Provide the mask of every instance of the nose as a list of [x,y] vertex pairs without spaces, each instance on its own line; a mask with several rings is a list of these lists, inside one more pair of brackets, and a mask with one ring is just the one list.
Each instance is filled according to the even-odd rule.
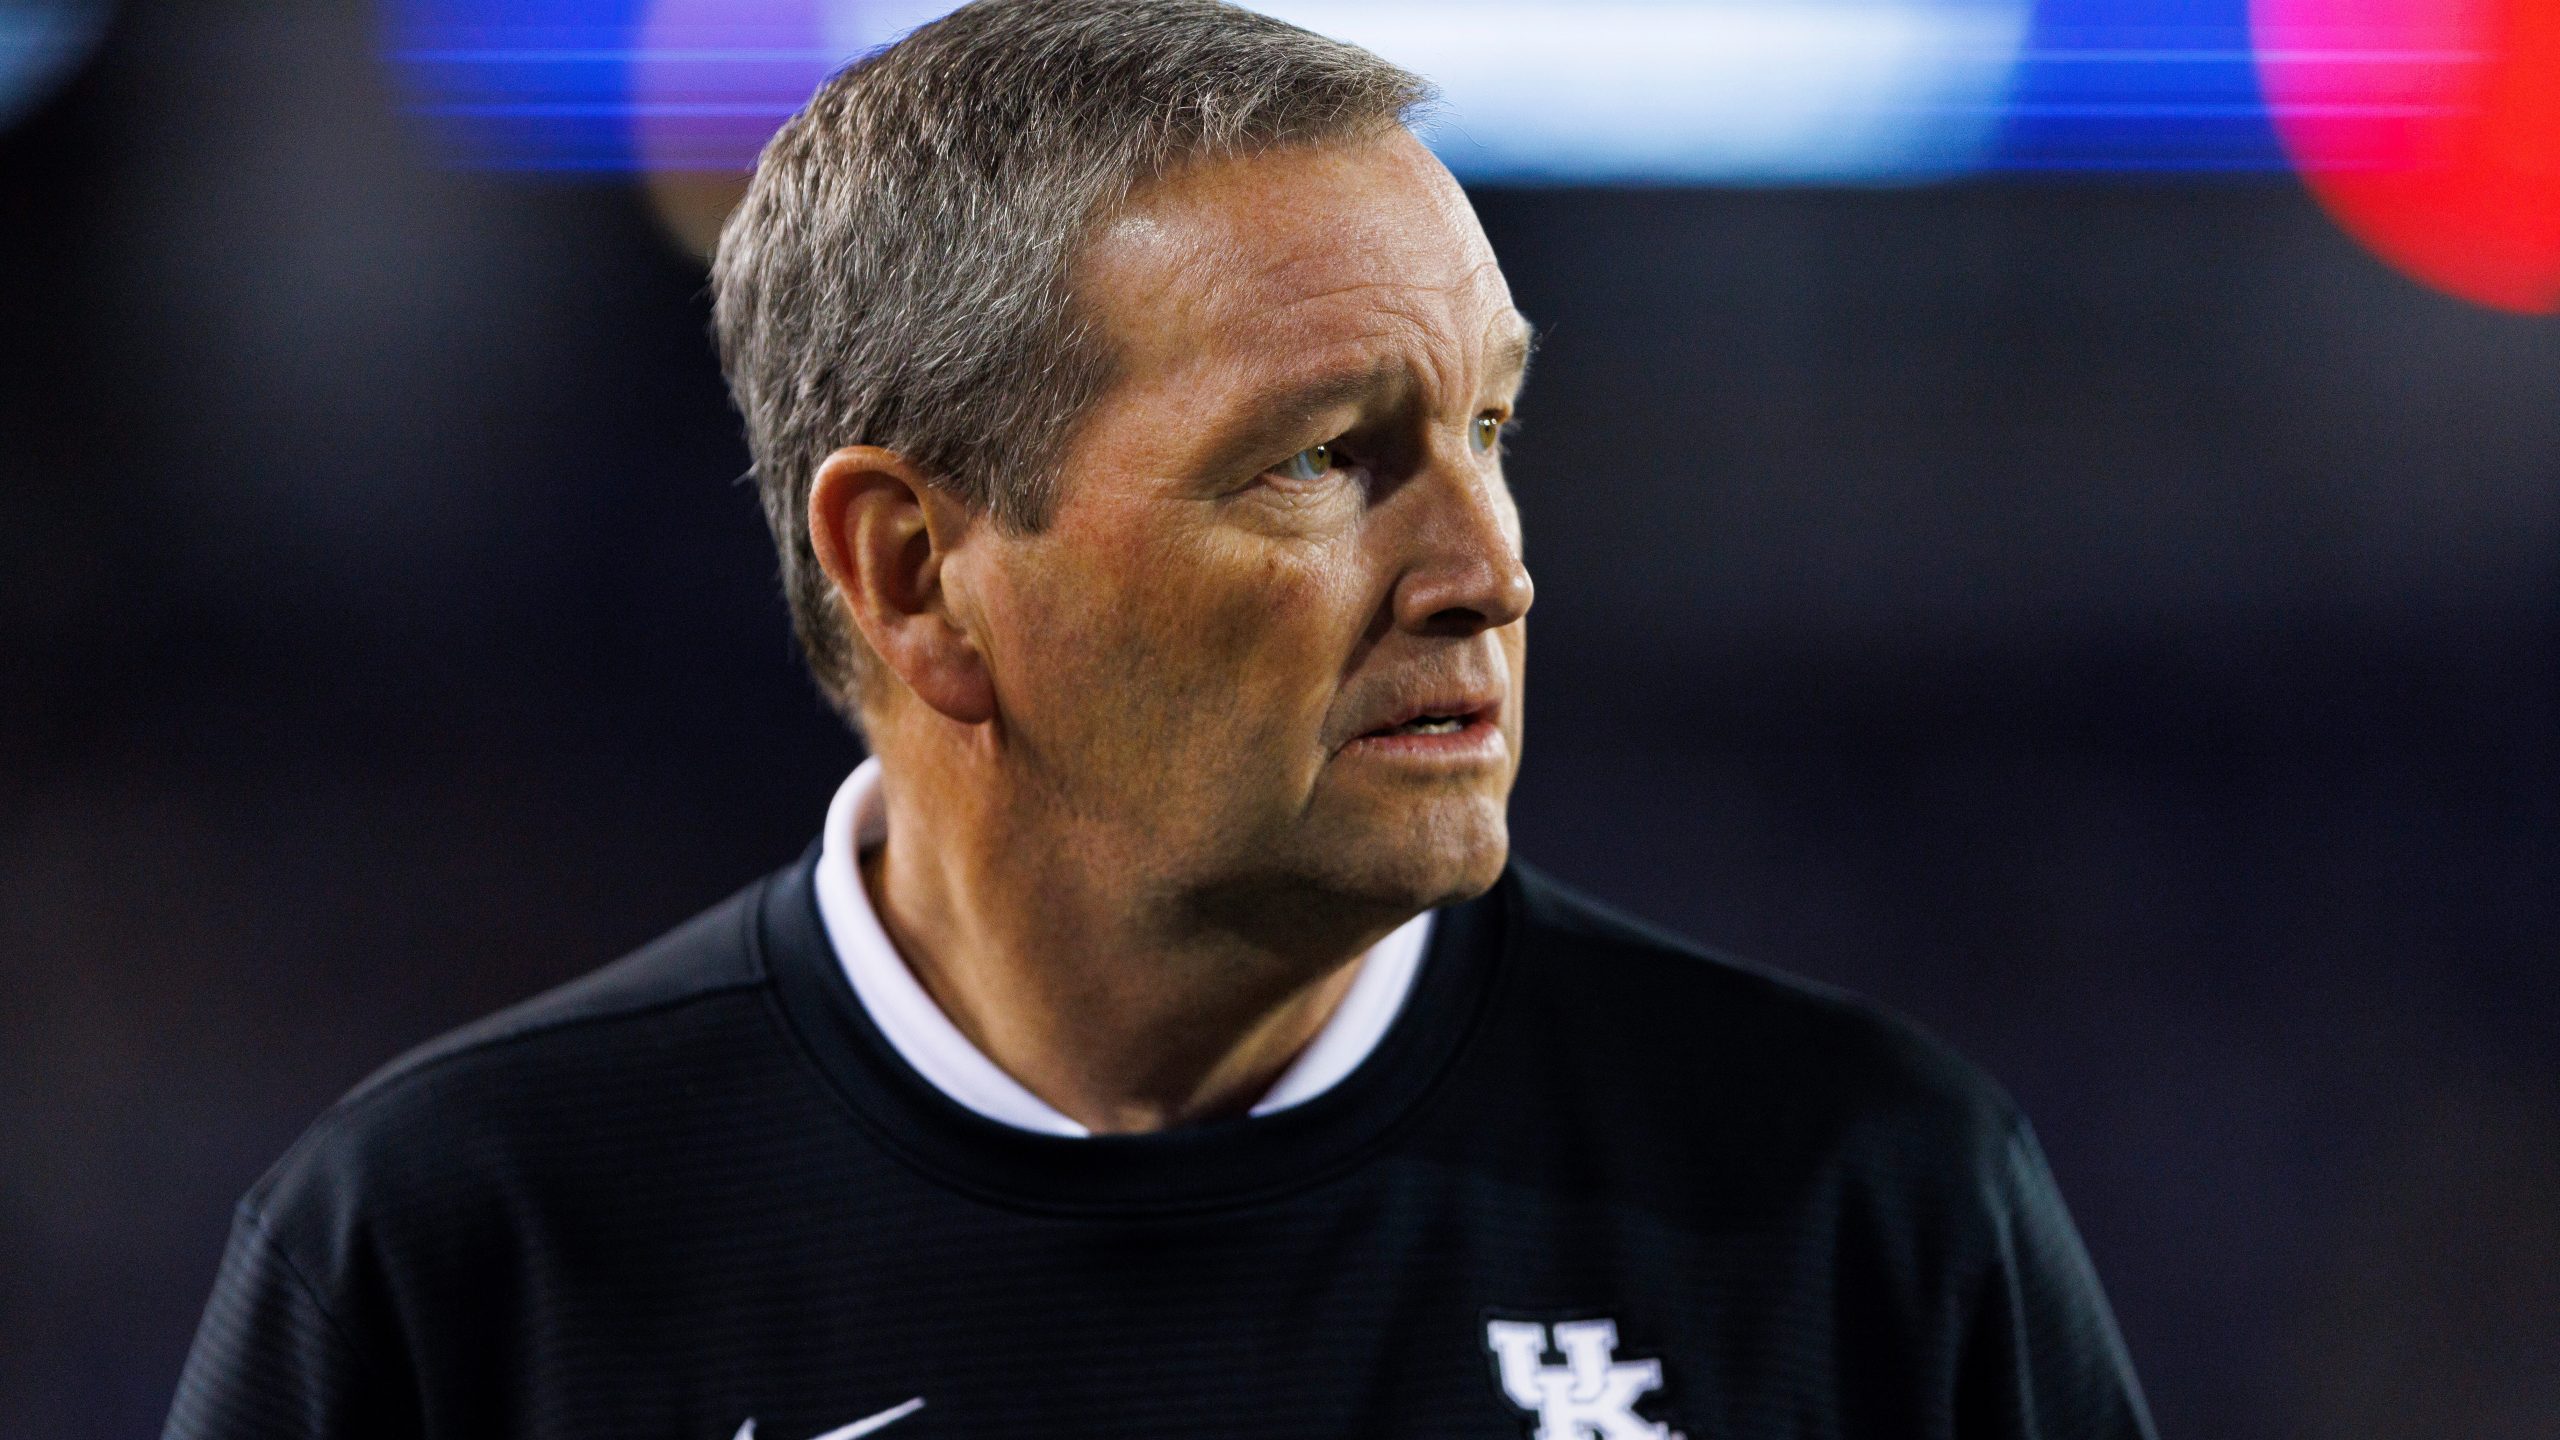
[[1521,620],[1534,600],[1534,585],[1522,559],[1516,510],[1501,479],[1469,464],[1425,476],[1414,498],[1421,502],[1413,560],[1399,581],[1393,600],[1397,625],[1412,632],[1466,636]]

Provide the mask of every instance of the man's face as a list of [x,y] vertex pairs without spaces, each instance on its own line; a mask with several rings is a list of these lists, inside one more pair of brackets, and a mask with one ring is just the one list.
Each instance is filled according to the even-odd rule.
[[1525,614],[1532,595],[1498,441],[1522,380],[1529,335],[1466,199],[1441,165],[1402,130],[1374,143],[1298,149],[1195,165],[1137,195],[1081,257],[1077,290],[1121,357],[1114,385],[1070,440],[1052,523],[1039,534],[996,537],[972,586],[1004,731],[1035,785],[1140,886],[1229,893],[1246,904],[1319,892],[1420,909],[1489,887],[1507,855],[1506,805],[1520,753]]

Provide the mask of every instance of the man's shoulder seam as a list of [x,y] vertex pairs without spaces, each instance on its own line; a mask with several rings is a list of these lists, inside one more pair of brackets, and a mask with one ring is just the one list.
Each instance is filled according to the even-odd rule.
[[1857,1038],[1911,1073],[1934,1076],[1942,1093],[1960,1097],[1988,1129],[2005,1133],[2024,1123],[2023,1110],[1994,1076],[1923,1022],[1870,995],[1705,945],[1626,912],[1533,870],[1523,877],[1533,907],[1544,910],[1551,933],[1689,967],[1704,981],[1725,987],[1726,995],[1749,994],[1801,1017],[1818,1018],[1828,1035]]
[[363,1110],[461,1063],[576,1030],[631,1023],[693,1006],[770,988],[771,976],[756,927],[773,877],[767,875],[723,904],[737,907],[740,932],[737,942],[748,961],[746,973],[703,981],[673,994],[642,996],[595,1009],[543,1015],[525,1013],[556,1000],[563,992],[649,954],[665,937],[584,975],[428,1040],[359,1081],[327,1108],[293,1149],[301,1151]]
[[362,1373],[382,1374],[381,1362],[369,1346],[362,1343],[350,1330],[296,1258],[282,1236],[276,1232],[252,1197],[241,1200],[236,1207],[237,1215],[257,1245],[270,1255],[290,1284],[299,1291]]
[[464,1040],[430,1040],[409,1057],[394,1061],[373,1078],[358,1085],[347,1098],[352,1100],[446,1067],[450,1063],[478,1057],[525,1042],[546,1039],[570,1030],[635,1021],[736,994],[766,988],[768,981],[762,973],[710,983],[685,993],[637,1002],[626,1007],[552,1017],[516,1026],[507,1026]]
[[1759,961],[1720,946],[1707,944],[1634,914],[1524,864],[1520,868],[1525,901],[1549,932],[1705,966],[1710,972],[1785,992],[1796,997],[1867,1010],[1880,1009],[1873,1000],[1852,990]]

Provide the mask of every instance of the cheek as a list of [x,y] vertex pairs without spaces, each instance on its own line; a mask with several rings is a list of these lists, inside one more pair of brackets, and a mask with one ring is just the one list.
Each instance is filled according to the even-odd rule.
[[1504,730],[1510,740],[1515,773],[1521,753],[1521,742],[1525,719],[1525,656],[1526,642],[1525,619],[1515,621],[1497,632],[1508,673],[1510,703],[1505,707]]
[[1050,535],[1057,548],[1032,581],[1015,586],[1011,606],[1032,643],[1019,658],[1024,683],[1006,700],[1026,721],[1045,716],[1044,730],[1113,734],[1156,753],[1188,749],[1235,754],[1309,740],[1358,641],[1356,567],[1324,548],[1207,526],[1146,525],[1137,517],[1104,517],[1079,533]]
[[1309,707],[1320,708],[1335,687],[1353,642],[1343,622],[1352,603],[1347,568],[1324,549],[1275,543],[1263,537],[1212,532],[1176,538],[1142,553],[1128,616],[1138,648],[1172,705],[1195,704],[1225,718],[1216,728],[1229,732],[1297,728]]

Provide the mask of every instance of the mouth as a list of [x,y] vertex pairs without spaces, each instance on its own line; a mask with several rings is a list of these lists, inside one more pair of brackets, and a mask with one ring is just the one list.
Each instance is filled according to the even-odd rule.
[[1404,735],[1435,735],[1456,734],[1476,724],[1492,724],[1498,719],[1501,703],[1499,696],[1451,694],[1446,693],[1420,698],[1397,710],[1385,722],[1355,737],[1365,739]]
[[1476,718],[1471,714],[1423,714],[1395,725],[1368,732],[1359,738],[1363,739],[1403,735],[1440,735],[1455,734],[1466,728]]
[[1342,748],[1347,752],[1418,759],[1457,761],[1490,758],[1501,753],[1504,743],[1499,727],[1501,703],[1498,699],[1440,697],[1415,705],[1383,724],[1358,734]]

